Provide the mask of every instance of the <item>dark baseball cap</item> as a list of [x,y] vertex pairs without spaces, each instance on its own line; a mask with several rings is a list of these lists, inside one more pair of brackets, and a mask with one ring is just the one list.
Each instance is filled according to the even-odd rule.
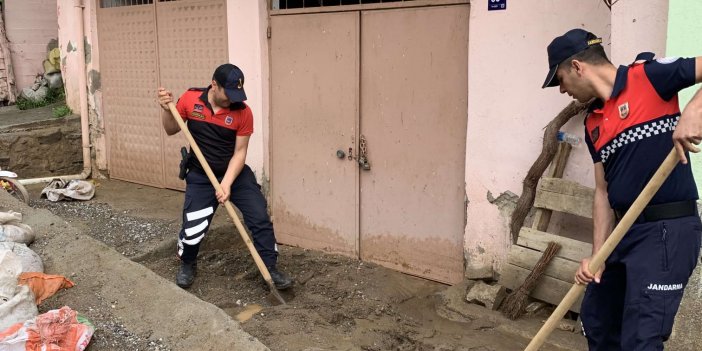
[[556,75],[558,65],[570,57],[583,51],[591,46],[603,43],[602,39],[591,33],[582,29],[572,29],[561,36],[557,37],[549,44],[547,48],[549,67],[549,71],[542,88],[558,86],[560,83]]
[[227,96],[232,103],[242,102],[248,99],[247,98],[243,87],[244,85],[244,74],[237,66],[229,63],[218,66],[213,74],[213,78],[217,83],[217,84],[224,88]]

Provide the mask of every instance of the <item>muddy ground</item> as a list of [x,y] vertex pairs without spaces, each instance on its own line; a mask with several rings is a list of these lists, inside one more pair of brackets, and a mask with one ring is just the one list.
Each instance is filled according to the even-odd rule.
[[[267,288],[224,211],[220,209],[200,251],[198,277],[188,292],[217,306],[241,322],[243,329],[274,350],[522,350],[528,342],[527,336],[537,330],[545,315],[531,316],[517,322],[508,321],[495,312],[464,302],[465,284],[452,287],[402,274],[379,266],[340,256],[280,245],[279,267],[296,278],[296,286],[284,295],[289,303],[284,306],[273,306],[267,298]],[[32,207],[48,209],[78,229],[110,246],[120,253],[172,281],[178,267],[175,251],[175,240],[179,225],[183,193],[116,181],[96,181],[96,198],[87,202],[65,202],[52,203],[38,197],[42,186],[31,186]],[[96,324],[97,330],[89,351],[116,350],[168,350],[174,348],[173,340],[160,340],[130,332],[109,312],[116,307],[96,294],[77,295],[73,290],[67,290],[42,305],[42,311],[67,304],[81,308],[83,313]],[[564,347],[548,346],[543,350],[583,349],[582,337],[570,332],[556,331],[555,336]],[[41,241],[36,249],[41,255]]]

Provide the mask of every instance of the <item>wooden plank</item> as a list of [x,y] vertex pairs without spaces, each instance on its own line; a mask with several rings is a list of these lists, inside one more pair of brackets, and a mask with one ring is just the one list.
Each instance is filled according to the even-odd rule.
[[559,243],[561,247],[556,256],[579,263],[583,258],[591,256],[592,244],[536,230],[524,226],[520,231],[517,244],[521,246],[530,248],[541,251],[545,250],[549,242],[553,241]]
[[[572,284],[547,276],[542,276],[534,289],[529,296],[554,305],[558,305],[569,290]],[[511,264],[506,264],[502,270],[499,283],[509,289],[513,290],[519,287],[523,283],[530,272],[531,271]],[[581,295],[578,299],[570,308],[570,310],[579,313],[583,295]]]
[[539,190],[537,190],[534,206],[540,208],[561,212],[572,214],[587,218],[592,218],[592,202],[581,201],[583,200],[581,198]]
[[[554,257],[549,264],[544,272],[544,275],[561,280],[567,283],[573,282],[575,273],[579,265],[578,262],[573,261],[558,257]],[[511,264],[531,271],[538,261],[542,256],[544,252],[516,245],[512,245],[508,258],[508,262]]]
[[552,211],[547,209],[536,208],[533,221],[531,228],[541,231],[546,231],[550,222]]
[[584,186],[572,181],[556,178],[542,178],[538,185],[535,200],[534,207],[549,209],[555,211],[564,212],[588,218],[592,218],[592,206],[594,195],[594,189]]
[[[569,143],[560,143],[556,154],[546,175],[551,178],[562,178],[572,147]],[[541,231],[547,231],[551,219],[552,211],[547,209],[543,209],[537,208],[533,221],[532,228]]]
[[572,147],[569,143],[561,142],[563,143],[559,143],[558,149],[553,161],[552,162],[548,172],[548,177],[553,178],[562,178],[565,168],[567,164]]
[[542,177],[539,183],[538,188],[543,190],[581,198],[586,201],[592,201],[594,196],[594,188],[592,188],[585,186],[573,181],[560,178]]

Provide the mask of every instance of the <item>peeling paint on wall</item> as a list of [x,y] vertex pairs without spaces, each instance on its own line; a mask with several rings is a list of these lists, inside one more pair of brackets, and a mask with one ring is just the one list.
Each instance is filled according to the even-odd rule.
[[470,202],[469,198],[468,197],[467,192],[465,189],[467,189],[467,188],[464,183],[464,228],[467,226],[468,220],[468,206]]
[[[473,243],[473,246],[466,246],[464,251],[465,277],[468,279],[483,279],[492,280],[496,278],[496,273],[495,269],[497,265],[494,257],[491,253],[493,249],[490,248],[490,242],[480,240]],[[488,190],[485,197],[489,203],[497,207],[502,218],[504,228],[507,228],[507,224],[515,207],[519,197],[511,191],[507,191],[503,192],[496,197]],[[491,240],[495,240],[494,235],[501,235],[497,233],[488,234]],[[466,194],[466,211],[468,208],[468,198]]]
[[92,48],[87,38],[88,37],[84,37],[84,42],[85,60],[86,64],[89,64],[91,61],[91,54]]
[[266,199],[270,200],[270,180],[265,171],[263,168],[262,173],[260,180],[261,186],[261,190],[263,194]]
[[70,40],[67,45],[67,52],[72,52],[77,51],[77,46],[76,48]]
[[54,38],[55,39],[52,39],[48,42],[46,50],[48,52],[54,49],[59,47],[58,39]]
[[517,195],[510,191],[506,191],[502,193],[496,198],[493,195],[489,190],[487,193],[487,199],[489,203],[497,205],[500,210],[503,214],[508,213],[507,217],[511,216],[511,214],[516,206],[516,203],[519,198]]
[[89,71],[88,76],[89,93],[93,94],[101,88],[101,77],[100,72],[97,71],[93,69]]
[[495,280],[494,260],[486,261],[489,256],[484,253],[486,253],[486,249],[479,245],[474,248],[467,248],[464,252],[465,278],[472,279]]

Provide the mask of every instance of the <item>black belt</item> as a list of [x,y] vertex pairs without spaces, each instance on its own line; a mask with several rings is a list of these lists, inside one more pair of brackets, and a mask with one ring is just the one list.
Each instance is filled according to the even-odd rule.
[[[656,221],[698,215],[696,200],[686,200],[688,201],[671,202],[662,204],[650,205],[646,207],[635,221],[635,223],[640,223]],[[617,221],[620,221],[628,209],[614,209],[615,217]]]

